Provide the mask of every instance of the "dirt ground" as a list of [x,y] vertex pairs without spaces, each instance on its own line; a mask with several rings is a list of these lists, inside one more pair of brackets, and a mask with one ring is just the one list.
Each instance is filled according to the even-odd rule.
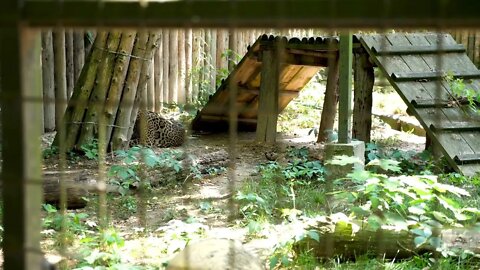
[[[175,249],[183,246],[186,241],[176,241],[182,235],[188,235],[190,241],[202,238],[224,238],[235,239],[243,243],[247,249],[258,255],[262,259],[266,261],[276,244],[280,242],[286,231],[294,229],[289,225],[274,225],[264,230],[264,235],[254,238],[248,236],[247,229],[241,226],[239,219],[229,219],[229,216],[235,216],[236,206],[232,198],[245,179],[257,173],[257,165],[267,162],[266,153],[275,152],[281,156],[288,146],[303,147],[309,148],[312,157],[322,160],[323,154],[323,145],[316,143],[314,135],[310,134],[308,129],[300,129],[290,134],[279,134],[278,141],[275,145],[262,144],[254,142],[255,133],[239,133],[237,142],[234,146],[236,151],[234,168],[213,176],[208,176],[199,180],[190,180],[184,183],[179,183],[173,187],[157,187],[147,201],[146,219],[147,229],[140,228],[139,216],[134,214],[123,218],[112,218],[111,223],[125,239],[125,244],[122,250],[125,260],[131,263],[145,265],[155,265],[161,268],[163,263],[172,257]],[[405,150],[409,149],[417,151],[423,151],[425,138],[394,130],[374,119],[374,128],[372,132],[372,140],[390,140],[390,146]],[[180,148],[186,153],[196,156],[221,150],[230,151],[229,139],[227,134],[203,134],[189,136],[186,144]],[[96,161],[83,160],[73,163],[69,163],[68,169],[87,169],[94,178],[97,174],[98,166]],[[46,160],[44,170],[58,170],[58,162]],[[53,134],[45,134],[43,138],[43,145],[45,149],[53,139]],[[75,210],[75,212],[92,211],[91,210]],[[54,254],[57,252],[47,251],[47,253]],[[47,239],[45,246],[49,246]],[[108,158],[107,163],[112,161]]]

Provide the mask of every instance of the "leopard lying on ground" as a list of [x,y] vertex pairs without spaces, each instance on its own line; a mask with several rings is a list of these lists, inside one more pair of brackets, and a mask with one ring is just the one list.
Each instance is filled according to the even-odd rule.
[[167,119],[156,113],[148,111],[145,118],[146,122],[146,128],[145,132],[142,132],[140,126],[140,120],[145,112],[139,112],[135,124],[134,129],[130,143],[131,146],[140,144],[141,140],[139,139],[142,133],[145,138],[145,146],[152,147],[160,147],[162,148],[179,146],[183,144],[185,140],[185,129],[182,124],[172,119]]

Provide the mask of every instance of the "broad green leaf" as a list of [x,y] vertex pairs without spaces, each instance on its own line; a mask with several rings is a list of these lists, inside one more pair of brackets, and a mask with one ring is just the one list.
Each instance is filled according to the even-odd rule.
[[429,244],[437,249],[441,248],[442,244],[442,240],[438,237],[430,237],[429,241],[428,239]]
[[421,215],[425,214],[425,210],[424,209],[417,206],[412,206],[408,208],[408,211],[413,214]]
[[444,214],[440,212],[436,211],[433,211],[432,213],[436,220],[437,220],[442,223],[451,223],[453,220],[449,218]]
[[441,195],[436,197],[438,198],[437,199],[441,205],[445,208],[450,210],[453,212],[454,212],[461,209],[459,204],[455,201],[451,199]]
[[310,238],[318,242],[320,242],[320,237],[318,232],[313,230],[311,230],[307,232],[307,234],[309,237]]
[[274,256],[270,258],[269,267],[270,269],[274,269],[277,265],[279,261],[278,255],[277,255],[275,256]]
[[382,226],[382,221],[379,217],[375,215],[371,215],[367,220],[368,225],[371,230],[376,231]]
[[399,166],[400,162],[396,161],[397,160],[385,159],[374,159],[367,164],[367,166],[377,166],[384,170],[389,171],[396,172],[400,172],[401,168]]
[[464,214],[457,211],[456,212],[455,210],[454,215],[457,221],[464,221],[469,220],[473,217]]
[[418,236],[414,238],[414,242],[416,247],[418,247],[426,243],[427,242],[427,238],[426,238],[422,236]]

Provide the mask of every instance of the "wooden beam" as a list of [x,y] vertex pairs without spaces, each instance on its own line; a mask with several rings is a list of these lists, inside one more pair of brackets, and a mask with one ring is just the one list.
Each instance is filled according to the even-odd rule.
[[322,143],[327,142],[329,135],[329,131],[333,132],[334,125],[337,108],[339,93],[339,55],[337,54],[329,59],[327,79],[325,94],[318,135],[317,142]]
[[[38,0],[34,1],[24,1],[21,14],[30,26],[55,26],[59,24],[73,26],[94,27],[99,25],[106,26],[135,26],[158,27],[228,27],[232,26],[241,27],[296,27],[363,28],[368,27],[380,29],[399,27],[425,28],[458,27],[471,27],[480,26],[480,17],[477,12],[480,8],[480,2],[476,0],[461,0],[453,1],[421,0],[386,1],[370,0],[284,0],[280,1],[262,0],[222,1],[207,0],[203,1],[180,1],[156,2],[136,1],[132,2],[122,1],[89,1],[77,0],[65,1]],[[0,24],[11,19],[11,14],[2,7],[0,14]]]
[[[282,65],[293,65],[312,66],[327,67],[328,65],[328,57],[326,54],[325,56],[321,55],[315,55],[288,53],[288,51],[286,51],[284,56],[280,63]],[[254,54],[249,58],[261,62],[260,53],[261,52],[259,52]]]
[[[260,89],[258,88],[249,88],[241,86],[239,86],[238,89],[239,93],[244,92],[246,92],[259,95],[258,94],[260,93]],[[299,92],[295,91],[285,90],[279,90],[279,95],[291,96],[295,97],[298,96]]]
[[350,129],[351,123],[351,114],[352,110],[351,105],[351,101],[352,91],[351,87],[352,83],[352,36],[349,32],[340,36],[340,68],[339,91],[339,115],[338,120],[339,124],[338,129],[338,143],[349,143],[351,139]]
[[[408,72],[392,73],[391,78],[397,82],[409,81],[436,80],[444,78],[447,72],[437,71],[431,72]],[[480,71],[475,71],[473,72],[450,72],[453,77],[454,78],[471,79],[480,78]]]
[[259,103],[256,136],[256,140],[260,142],[265,142],[272,143],[276,141],[277,122],[279,107],[278,109],[279,90],[278,92],[279,83],[280,63],[279,50],[273,49],[267,49],[262,52],[262,63],[261,80],[259,98]]
[[358,52],[354,54],[355,59],[354,64],[354,107],[353,111],[352,138],[362,141],[366,143],[370,142],[370,137],[372,122],[372,104],[373,100],[372,96],[375,77],[373,66],[369,61],[367,52],[364,49],[363,52]]
[[4,262],[3,266],[5,270],[15,270],[40,269],[43,258],[40,245],[42,191],[40,138],[41,134],[42,91],[40,59],[41,43],[39,31],[28,30],[19,23],[0,28],[0,77],[2,120],[2,151],[3,161],[2,166],[3,224],[4,228],[3,241],[3,252]]
[[444,45],[440,46],[436,45],[426,46],[402,46],[384,47],[376,45],[372,47],[371,51],[377,55],[402,55],[411,54],[409,55],[416,54],[429,54],[452,53],[464,53],[466,50],[463,44],[456,44],[454,45]]

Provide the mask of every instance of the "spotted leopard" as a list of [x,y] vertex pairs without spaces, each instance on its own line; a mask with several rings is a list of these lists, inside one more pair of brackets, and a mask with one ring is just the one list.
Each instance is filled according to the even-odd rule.
[[183,144],[185,140],[185,129],[182,124],[172,119],[167,119],[156,113],[148,111],[145,119],[147,128],[145,132],[141,132],[140,123],[142,116],[145,112],[139,112],[137,119],[135,123],[134,129],[130,143],[131,146],[140,144],[141,140],[140,139],[141,134],[143,133],[145,137],[145,146],[154,147],[160,147],[162,148],[179,146]]

